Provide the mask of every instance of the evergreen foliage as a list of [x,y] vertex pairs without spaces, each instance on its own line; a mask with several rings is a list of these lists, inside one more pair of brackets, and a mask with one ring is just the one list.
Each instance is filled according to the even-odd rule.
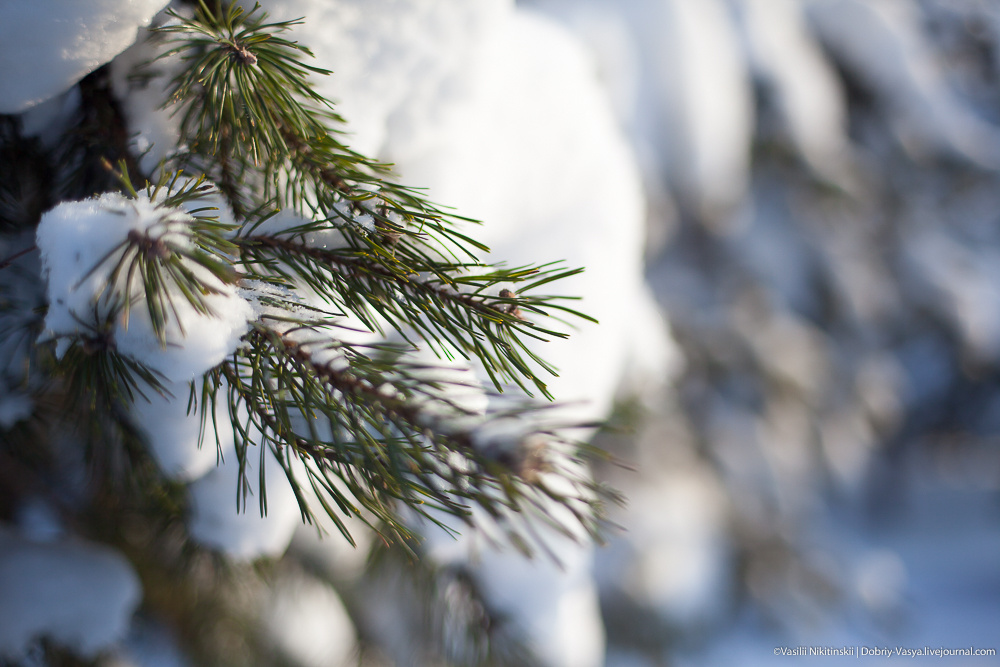
[[[1,229],[24,248],[3,262],[4,349],[15,351],[7,375],[36,398],[35,425],[23,434],[63,427],[86,422],[99,479],[132,490],[150,464],[128,419],[129,404],[170,390],[161,372],[117,348],[114,327],[147,315],[162,349],[175,345],[167,330],[184,326],[183,308],[214,317],[210,297],[232,287],[254,306],[254,316],[237,349],[188,387],[188,413],[201,415],[203,446],[220,446],[226,430],[232,430],[241,467],[238,506],[255,492],[264,514],[269,484],[292,484],[306,520],[320,507],[350,540],[347,518],[358,517],[390,538],[410,535],[403,508],[438,522],[442,512],[473,522],[472,507],[479,507],[519,549],[536,548],[531,522],[508,521],[512,514],[530,513],[574,537],[581,526],[596,537],[603,503],[612,495],[592,482],[579,462],[595,452],[560,435],[578,424],[554,424],[534,392],[550,400],[544,375],[554,372],[527,342],[565,336],[566,320],[588,318],[543,288],[580,270],[558,265],[506,267],[482,262],[486,247],[475,240],[468,220],[427,201],[420,192],[393,182],[390,167],[354,152],[345,144],[342,119],[309,82],[328,73],[309,64],[309,50],[286,37],[293,22],[270,22],[260,9],[200,2],[190,17],[176,13],[152,35],[162,55],[134,74],[152,78],[169,58],[181,61],[164,104],[180,118],[182,142],[154,174],[144,174],[129,151],[104,70],[87,77],[78,123],[56,153],[20,136],[15,119],[3,119],[0,138],[4,170],[17,160],[19,177],[0,181]],[[30,345],[42,331],[46,311],[41,294],[14,293],[15,276],[39,271],[28,239],[42,211],[59,202],[112,191],[154,212],[156,223],[130,232],[90,269],[107,273],[104,290],[86,318],[76,315],[81,332]],[[493,384],[488,412],[460,397],[478,389],[459,370],[467,361],[484,369]],[[5,436],[4,457],[31,471],[42,466],[13,431]],[[263,479],[267,452],[278,458],[288,480]],[[431,350],[437,362],[414,354],[416,347]]]

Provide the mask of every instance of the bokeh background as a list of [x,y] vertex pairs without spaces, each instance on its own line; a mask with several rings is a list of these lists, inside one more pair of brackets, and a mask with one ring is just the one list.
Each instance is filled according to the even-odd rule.
[[[774,657],[774,647],[996,647],[1000,633],[1000,495],[1000,180],[1000,4],[972,0],[534,0],[523,3],[566,24],[588,44],[641,162],[650,203],[647,278],[670,322],[685,363],[667,396],[642,403],[648,417],[635,437],[606,436],[602,443],[639,465],[639,475],[605,471],[631,498],[620,520],[629,531],[597,554],[597,574],[609,640],[608,666],[857,664],[857,657]],[[918,658],[948,665],[998,665],[995,657]],[[902,663],[913,658],[861,657],[861,664]]]

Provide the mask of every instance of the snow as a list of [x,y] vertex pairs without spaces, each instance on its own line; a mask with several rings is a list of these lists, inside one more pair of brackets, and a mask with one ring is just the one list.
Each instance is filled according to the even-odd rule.
[[142,29],[136,43],[111,62],[112,89],[121,106],[121,112],[128,122],[130,149],[140,156],[139,164],[143,172],[156,179],[159,165],[180,149],[180,126],[183,112],[174,107],[164,108],[171,79],[180,72],[183,62],[178,55],[158,59],[155,64],[147,65],[146,76],[133,77],[137,69],[157,57],[162,47],[148,41],[149,31]]
[[265,632],[279,649],[301,667],[346,667],[357,664],[357,647],[356,632],[349,616],[336,592],[322,581],[302,573],[286,573],[275,582],[271,599],[265,605],[265,616],[262,620]]
[[754,115],[751,90],[747,82],[745,57],[739,50],[733,22],[721,0],[692,3],[681,0],[668,0],[662,3],[666,17],[663,59],[659,82],[676,117],[663,120],[673,124],[671,140],[677,151],[672,157],[672,170],[696,210],[708,220],[728,225],[726,218],[738,207],[746,193],[749,170],[749,150]]
[[[63,355],[74,337],[96,337],[104,326],[109,307],[108,297],[122,295],[125,275],[119,275],[119,284],[109,285],[111,273],[127,242],[128,234],[133,231],[182,247],[190,243],[187,231],[191,218],[184,210],[163,208],[142,192],[136,200],[109,193],[94,199],[60,204],[43,215],[37,234],[47,286],[49,306],[45,321],[46,335],[55,339],[57,356]],[[232,285],[224,284],[188,260],[182,260],[215,292],[203,296],[210,314],[199,313],[175,286],[167,289],[174,307],[165,326],[166,346],[160,345],[144,302],[132,307],[127,320],[116,316],[111,326],[111,335],[118,352],[146,365],[174,383],[194,380],[219,363],[235,349],[253,311]],[[135,280],[129,287],[128,299],[142,298],[141,281]]]
[[765,84],[772,88],[789,133],[799,151],[809,166],[822,176],[842,184],[851,184],[850,146],[847,137],[847,101],[843,86],[832,66],[811,34],[805,20],[802,3],[795,0],[739,0],[743,20],[742,27],[753,67]]
[[33,402],[30,397],[20,392],[7,388],[3,382],[0,382],[0,428],[9,429],[15,424],[29,417],[33,408]]
[[[526,558],[502,542],[504,538],[482,511],[475,509],[477,529],[462,527],[462,534],[456,538],[429,523],[419,527],[425,540],[423,552],[438,565],[466,567],[476,579],[490,608],[513,625],[544,665],[555,667],[597,667],[603,663],[604,631],[598,610],[597,587],[591,575],[593,551],[580,536],[573,538],[558,533],[537,520],[514,517],[513,522],[515,529],[524,529],[526,521],[533,521],[534,538],[528,540],[537,553],[531,558]],[[550,503],[550,508],[557,517],[559,508]],[[449,523],[442,514],[437,519]]]
[[16,510],[14,518],[21,536],[31,541],[39,543],[55,541],[66,534],[66,529],[55,510],[43,497],[30,497],[22,500]]
[[82,77],[111,60],[135,41],[138,27],[147,25],[153,16],[168,3],[163,0],[92,0],[82,3],[75,0],[6,0],[0,7],[0,71],[5,72],[0,82],[0,114],[20,113],[67,90]]
[[365,569],[367,557],[375,539],[375,533],[366,525],[360,521],[345,522],[356,547],[351,544],[325,512],[317,512],[315,526],[300,524],[293,535],[290,551],[321,572],[325,578],[337,583],[355,581],[360,578]]
[[489,0],[473,3],[450,0],[442,2],[414,2],[395,0],[343,0],[333,3],[316,0],[269,0],[261,4],[272,18],[286,20],[306,16],[308,21],[295,29],[296,39],[309,46],[316,56],[316,64],[333,70],[335,74],[315,80],[318,91],[336,102],[338,110],[348,121],[350,147],[366,155],[377,157],[394,125],[424,131],[447,119],[424,116],[427,104],[451,96],[469,83],[453,74],[463,69],[468,51],[489,27],[511,10],[512,0]]
[[490,549],[474,552],[471,562],[490,603],[501,613],[509,615],[525,634],[529,643],[543,664],[555,667],[596,667],[603,663],[604,633],[599,614],[596,587],[589,573],[592,555],[589,550],[567,540],[552,536],[545,539],[560,561],[556,563],[541,553],[530,561],[514,553]]
[[[493,248],[489,259],[515,265],[561,257],[571,266],[587,266],[587,272],[558,286],[563,293],[583,295],[579,308],[601,320],[601,327],[579,326],[568,340],[540,344],[536,349],[559,369],[559,377],[546,378],[551,391],[567,404],[557,415],[583,420],[607,414],[630,353],[637,349],[630,317],[646,300],[640,273],[643,208],[640,180],[634,161],[603,97],[592,66],[577,44],[553,24],[528,12],[517,12],[482,39],[471,63],[477,67],[465,97],[443,100],[452,121],[421,151],[419,142],[388,143],[384,154],[397,165],[402,181],[428,187],[429,195],[485,222],[479,237]],[[602,664],[603,635],[597,613],[595,586],[588,573],[589,549],[553,538],[558,558],[565,561],[561,571],[543,557],[527,563],[514,553],[464,547],[493,604],[514,616],[546,665],[580,666]],[[659,359],[661,379],[673,353],[665,336],[643,348],[652,368]],[[461,558],[463,546],[431,539],[436,558]]]
[[[995,629],[1000,620],[995,603],[997,577],[991,559],[998,545],[994,530],[989,529],[996,517],[988,491],[952,485],[924,472],[916,485],[900,494],[901,511],[884,523],[841,512],[817,523],[816,538],[834,566],[830,573],[844,581],[848,601],[840,603],[847,608],[812,624],[796,618],[789,624],[770,624],[752,613],[743,614],[699,650],[679,652],[678,665],[776,665],[795,658],[774,658],[775,646],[838,646],[859,647],[960,648],[995,648]],[[857,656],[825,659],[832,664],[890,665],[913,664],[912,656]],[[962,657],[945,663],[988,667],[998,664],[995,657]]]
[[146,398],[138,397],[129,410],[134,424],[145,433],[150,450],[165,477],[182,481],[189,481],[199,478],[215,467],[221,455],[228,453],[232,456],[233,432],[230,421],[227,395],[224,387],[219,390],[215,407],[214,422],[211,410],[206,416],[204,437],[199,441],[201,425],[201,387],[197,382],[196,401],[189,406],[190,384],[174,382],[165,384],[163,394],[153,391],[146,392]]
[[965,245],[943,230],[913,230],[905,242],[907,257],[914,273],[912,285],[924,300],[933,303],[951,319],[972,355],[977,359],[994,360],[1000,356],[1000,271],[997,267],[1000,260],[1000,250],[978,247],[974,249]]
[[707,471],[691,465],[675,471],[649,473],[629,484],[629,506],[615,513],[614,519],[625,531],[613,538],[610,546],[597,552],[598,572],[603,598],[623,596],[662,616],[665,621],[677,624],[709,619],[719,612],[718,601],[729,589],[728,570],[731,564],[724,529],[727,518],[725,498],[717,483]]
[[824,42],[839,59],[883,101],[898,127],[897,138],[917,156],[930,153],[950,153],[992,169],[1000,168],[1000,130],[981,119],[959,100],[942,76],[942,66],[922,32],[920,10],[916,4],[899,0],[811,0],[807,4],[809,18]]
[[131,615],[140,600],[140,583],[124,557],[111,549],[77,539],[39,542],[24,538],[8,528],[0,526],[0,627],[0,657],[15,660],[25,658],[32,641],[45,637],[70,648],[83,657],[90,658],[125,635]]
[[75,86],[64,93],[55,96],[34,106],[19,115],[22,134],[26,137],[38,137],[45,147],[51,149],[55,147],[62,139],[71,122],[77,113],[80,102],[80,88]]
[[189,667],[192,663],[186,659],[177,645],[177,641],[170,633],[167,628],[149,619],[137,617],[133,622],[128,635],[125,640],[114,652],[109,661],[110,667]]
[[[550,341],[534,348],[559,370],[558,377],[544,377],[551,391],[566,403],[579,402],[576,407],[565,407],[566,416],[584,420],[606,414],[622,375],[634,330],[623,315],[638,310],[645,297],[640,270],[643,204],[636,166],[603,98],[590,65],[577,44],[549,22],[527,12],[519,12],[480,44],[475,84],[464,100],[449,100],[453,122],[441,131],[432,150],[405,152],[390,144],[385,153],[397,166],[403,181],[428,188],[429,195],[485,222],[476,235],[493,250],[487,259],[516,265],[560,258],[569,266],[586,266],[586,272],[558,284],[558,292],[583,296],[577,308],[601,320],[601,327],[579,324],[567,341]],[[671,348],[661,340],[658,346],[647,348],[645,353],[668,364]],[[579,362],[582,350],[601,350],[588,356],[586,365]],[[586,184],[599,182],[600,188],[586,188]]]
[[[602,71],[615,73],[622,62],[635,61],[637,82],[618,89],[609,84],[617,95],[633,95],[629,100],[618,99],[615,106],[626,114],[622,119],[637,149],[654,171],[651,180],[661,173],[667,177],[682,207],[721,232],[737,226],[748,184],[750,151],[754,122],[752,87],[747,75],[750,66],[739,39],[738,25],[725,0],[690,2],[683,0],[534,0],[529,3],[577,28],[585,28],[584,38],[592,45],[596,45]],[[625,39],[608,36],[617,31],[625,31]],[[588,14],[604,16],[599,25]]]
[[484,415],[487,411],[489,400],[482,381],[473,370],[473,364],[450,345],[442,344],[436,352],[426,345],[403,355],[402,362],[415,365],[412,374],[417,384],[430,395],[426,398],[418,394],[417,401],[429,423],[436,422],[439,428],[447,428],[448,419],[457,419],[462,423],[464,415]]
[[[224,452],[224,462],[188,486],[191,511],[188,521],[188,530],[192,539],[204,546],[221,552],[231,559],[238,561],[281,556],[289,545],[297,525],[301,524],[301,514],[291,486],[288,482],[284,471],[270,449],[261,455],[260,447],[259,438],[246,446],[246,477],[253,494],[244,499],[237,499],[240,466],[235,451]],[[266,514],[261,516],[259,483],[262,463],[266,495]],[[297,473],[299,481],[305,482],[305,471],[298,468]]]

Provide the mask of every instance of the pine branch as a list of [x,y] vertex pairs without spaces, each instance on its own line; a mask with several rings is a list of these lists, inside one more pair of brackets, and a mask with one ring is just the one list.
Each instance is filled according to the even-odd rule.
[[423,655],[422,663],[459,667],[535,667],[541,664],[533,652],[517,619],[494,607],[474,573],[460,565],[438,565],[430,558],[416,558],[402,546],[391,545],[373,550],[367,573],[357,593],[357,604],[368,605],[373,597],[378,605],[380,590],[392,590],[392,604],[404,607],[407,611],[397,632],[403,633],[411,655]]
[[10,116],[0,116],[0,233],[6,234],[32,228],[37,224],[42,212],[50,206],[52,194],[48,187],[54,172],[48,153],[37,139],[28,139],[21,135],[18,118]]
[[[562,270],[550,266],[504,269],[475,263],[453,264],[428,261],[418,267],[388,267],[355,248],[334,249],[311,247],[303,229],[296,229],[292,239],[279,235],[253,233],[239,238],[245,264],[263,267],[287,281],[301,281],[333,304],[347,309],[372,330],[381,330],[381,320],[405,336],[412,327],[426,340],[439,345],[443,342],[482,362],[497,390],[502,390],[505,382],[514,382],[527,392],[521,377],[529,378],[547,399],[552,397],[531,366],[532,362],[553,375],[557,372],[521,341],[521,336],[544,340],[548,338],[565,338],[567,334],[535,324],[531,316],[547,317],[554,310],[587,319],[592,319],[559,303],[572,297],[534,296],[529,290],[577,274],[582,270]],[[489,296],[498,286],[523,284],[519,295],[502,288],[497,296]]]
[[[214,189],[203,176],[182,181],[178,173],[171,176],[165,175],[157,185],[147,187],[145,201],[155,205],[156,220],[141,230],[133,229],[80,279],[81,283],[108,263],[112,264],[107,281],[105,297],[116,301],[120,306],[113,308],[127,322],[135,295],[141,294],[160,345],[166,346],[166,323],[172,318],[183,329],[182,320],[173,299],[176,291],[198,314],[213,315],[205,297],[210,294],[219,294],[219,289],[208,280],[209,275],[221,284],[234,283],[236,276],[231,264],[236,247],[227,237],[236,227],[232,224],[219,221],[216,207],[208,206],[185,210],[179,207],[210,195]],[[127,172],[122,170],[120,179],[126,188],[131,188]],[[134,189],[130,194],[135,202],[139,198]]]
[[[180,165],[203,167],[208,171],[241,159],[244,163],[227,169],[255,175],[264,187],[250,209],[274,202],[348,230],[359,241],[370,234],[362,219],[368,217],[380,233],[366,245],[370,253],[399,262],[421,257],[420,248],[399,248],[399,240],[424,241],[436,251],[472,257],[486,247],[455,229],[452,223],[466,218],[445,212],[426,201],[417,191],[389,181],[390,165],[371,160],[349,148],[337,138],[344,120],[333,111],[331,104],[314,90],[308,77],[330,73],[302,62],[312,55],[308,49],[280,36],[302,21],[268,22],[257,6],[248,13],[233,4],[214,13],[202,2],[191,20],[172,12],[175,23],[157,29],[174,47],[163,52],[159,58],[179,56],[186,67],[172,80],[170,105],[182,116],[181,129],[189,151],[176,159]],[[233,208],[242,208],[245,202],[236,201]]]
[[[576,316],[582,314],[555,303],[556,297],[521,299],[515,304],[499,299],[507,308],[490,307],[477,298],[448,293],[460,284],[480,292],[535,277],[533,287],[577,273],[530,267],[469,275],[470,270],[483,271],[474,253],[487,249],[454,227],[460,217],[448,215],[424,200],[416,191],[388,182],[388,166],[368,160],[340,143],[330,125],[342,121],[312,88],[307,75],[327,72],[299,63],[308,50],[279,36],[298,22],[267,23],[265,15],[231,6],[214,14],[203,4],[191,20],[174,14],[177,24],[161,28],[177,45],[163,55],[180,54],[189,64],[173,81],[173,100],[183,111],[182,128],[198,160],[212,160],[224,135],[248,151],[247,171],[257,171],[265,186],[264,195],[252,202],[259,211],[275,200],[315,219],[283,235],[258,233],[268,216],[251,217],[240,236],[245,261],[278,271],[288,281],[298,276],[330,302],[347,308],[373,329],[379,329],[372,310],[405,336],[409,324],[433,342],[443,340],[468,355],[480,357],[498,389],[511,380],[526,390],[525,378],[547,397],[551,397],[532,366],[555,373],[522,342],[521,337],[566,336],[513,315],[526,310],[543,316],[553,309]],[[323,251],[308,247],[304,237],[333,230],[338,231],[345,248]],[[325,261],[344,270],[332,273],[322,266]],[[421,274],[431,274],[431,280],[416,279]],[[225,110],[221,117],[210,110]]]
[[[546,406],[516,401],[489,415],[474,414],[449,399],[446,383],[426,380],[425,366],[409,363],[401,349],[345,342],[331,322],[353,316],[372,332],[395,331],[414,348],[424,344],[441,357],[456,354],[482,366],[498,393],[512,385],[551,397],[539,372],[556,372],[528,346],[529,339],[564,338],[566,334],[545,321],[565,316],[590,319],[565,304],[569,298],[536,293],[544,286],[580,272],[554,264],[508,268],[483,264],[476,257],[486,248],[458,228],[465,219],[429,203],[420,192],[391,182],[389,167],[352,151],[339,139],[340,118],[310,82],[327,72],[304,62],[310,51],[283,36],[297,21],[269,22],[258,6],[247,13],[233,3],[214,10],[201,1],[191,19],[172,12],[172,23],[156,30],[166,46],[160,57],[178,57],[183,67],[171,83],[169,104],[181,117],[181,149],[158,183],[139,194],[123,167],[120,188],[137,203],[152,208],[153,222],[132,230],[92,268],[108,275],[100,307],[126,322],[134,304],[144,304],[161,347],[167,344],[167,323],[184,324],[175,299],[182,299],[201,316],[212,316],[207,297],[236,285],[257,303],[257,319],[239,349],[192,388],[190,409],[201,410],[203,438],[219,432],[213,405],[226,400],[240,464],[241,498],[252,490],[246,474],[251,445],[262,459],[272,453],[282,465],[306,519],[317,501],[347,535],[341,514],[384,522],[402,537],[410,532],[398,515],[404,506],[438,523],[440,511],[472,522],[476,506],[525,552],[541,544],[530,522],[514,524],[512,515],[528,512],[567,534],[577,535],[567,517],[595,536],[603,503],[610,496],[575,465],[592,451],[564,441],[544,420]],[[109,383],[126,382],[114,396],[131,401],[142,383],[124,377],[130,370],[155,391],[163,390],[144,368],[122,367],[110,340],[97,356],[80,355],[78,376]],[[213,178],[241,221],[228,225],[208,208]],[[305,289],[320,297],[329,312],[311,311],[295,295]],[[275,207],[286,207],[301,216],[283,227],[275,221]],[[267,508],[262,464],[258,490],[262,513]],[[565,508],[556,518],[552,504]]]
[[116,350],[112,331],[114,321],[121,309],[112,306],[102,314],[99,307],[95,304],[93,316],[89,322],[78,318],[78,323],[85,329],[85,333],[72,338],[68,347],[55,366],[55,374],[67,380],[69,403],[78,404],[80,410],[95,409],[114,410],[133,403],[138,399],[147,400],[146,391],[165,392],[162,375],[140,362],[121,354]]
[[[200,416],[199,444],[221,446],[231,428],[239,469],[238,497],[243,508],[252,490],[266,513],[268,457],[276,457],[307,521],[323,510],[350,541],[349,520],[360,520],[406,546],[418,520],[454,532],[457,521],[484,528],[485,539],[506,540],[527,554],[546,549],[543,526],[575,539],[598,538],[605,503],[616,496],[590,478],[583,463],[597,451],[566,438],[569,429],[594,425],[557,422],[553,404],[528,400],[534,390],[551,400],[543,375],[557,371],[536,354],[533,342],[566,337],[570,321],[594,320],[568,306],[571,297],[543,293],[549,284],[580,273],[558,263],[508,268],[479,261],[488,248],[463,231],[471,221],[429,201],[422,192],[394,183],[390,166],[360,155],[342,141],[343,120],[311,83],[330,72],[309,64],[310,51],[287,37],[298,21],[269,22],[259,7],[246,12],[234,3],[199,1],[191,19],[170,11],[171,23],[155,30],[163,57],[182,63],[165,102],[181,118],[178,150],[150,184],[129,152],[126,127],[104,68],[81,82],[82,110],[55,155],[19,138],[16,120],[0,119],[0,153],[36,159],[24,182],[0,178],[0,233],[17,233],[26,244],[40,213],[61,198],[95,198],[61,207],[37,242],[44,270],[28,263],[29,248],[0,262],[0,345],[20,352],[22,340],[35,341],[23,361],[37,421],[47,416],[37,405],[53,406],[51,432],[78,425],[100,492],[90,498],[90,525],[118,531],[117,518],[139,506],[182,532],[186,486],[163,475],[155,463],[172,443],[146,443],[132,405],[156,393],[170,399],[189,377],[188,414]],[[464,574],[453,578],[473,619],[470,629],[504,632]],[[372,341],[396,335],[404,344],[360,343],[340,323],[359,320]],[[456,661],[505,659],[498,646],[473,646]],[[49,287],[49,310],[18,292],[25,283]],[[471,379],[474,369],[485,371],[493,384],[489,391]],[[456,366],[419,361],[423,349]],[[511,635],[511,663],[526,663]],[[469,392],[488,408],[469,407]]]
[[[238,441],[271,448],[282,462],[288,463],[285,446],[306,463],[311,484],[321,487],[343,513],[362,517],[358,504],[404,537],[409,533],[397,516],[399,501],[434,521],[433,510],[469,520],[472,504],[482,507],[495,521],[504,522],[515,512],[531,511],[544,514],[548,502],[580,503],[588,509],[575,511],[577,520],[589,526],[606,497],[587,477],[574,480],[572,491],[557,492],[543,481],[562,438],[539,427],[491,446],[486,435],[496,422],[530,418],[540,410],[536,405],[517,406],[484,419],[446,398],[447,384],[420,375],[426,366],[408,365],[396,355],[381,359],[360,354],[355,347],[314,335],[310,344],[299,341],[303,337],[283,334],[260,325],[248,338],[248,346],[219,368],[214,391],[223,386],[222,379],[238,399],[232,412]],[[350,536],[339,518],[337,527]],[[374,351],[398,352],[382,346]]]
[[307,110],[302,100],[329,109],[328,103],[307,84],[308,74],[326,74],[330,72],[302,62],[300,55],[312,56],[308,49],[280,36],[302,20],[267,23],[257,4],[249,13],[233,2],[215,12],[200,0],[192,20],[170,10],[166,13],[177,22],[156,29],[158,33],[171,36],[174,47],[161,54],[161,58],[177,55],[187,64],[184,71],[174,79],[171,89],[172,101],[178,103],[197,99],[199,103],[184,106],[181,125],[183,135],[194,139],[192,150],[218,156],[223,138],[229,138],[232,154],[250,157],[256,164],[273,151],[287,152],[283,128],[305,139],[325,134],[327,129],[314,110]]

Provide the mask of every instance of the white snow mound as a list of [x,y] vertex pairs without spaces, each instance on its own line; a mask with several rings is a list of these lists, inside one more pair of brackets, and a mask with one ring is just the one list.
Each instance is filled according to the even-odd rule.
[[23,659],[30,643],[44,636],[88,658],[125,635],[132,613],[139,601],[141,592],[138,579],[124,558],[111,549],[77,540],[39,543],[25,539],[10,530],[0,529],[0,658]]
[[[110,285],[111,275],[126,246],[130,232],[137,232],[155,240],[171,241],[181,246],[190,240],[186,234],[191,218],[184,210],[164,207],[141,193],[136,200],[114,193],[108,193],[94,199],[63,203],[43,215],[37,234],[47,285],[49,308],[45,321],[47,334],[57,340],[56,355],[63,355],[74,337],[97,337],[109,309],[106,297],[109,291],[124,292],[124,284]],[[239,296],[235,287],[221,282],[193,263],[188,267],[215,292],[203,296],[210,314],[198,313],[176,286],[168,283],[165,289],[172,303],[165,327],[166,346],[162,346],[157,339],[142,293],[142,280],[134,278],[129,297],[134,303],[126,320],[121,313],[115,316],[108,332],[117,351],[161,373],[168,381],[183,382],[193,380],[219,363],[235,349],[253,314],[250,304]],[[220,219],[229,214],[220,207]]]
[[67,90],[80,79],[115,57],[136,41],[137,28],[148,25],[153,16],[168,3],[163,0],[4,0],[0,5],[0,69],[4,74],[0,79],[0,114],[20,113]]

